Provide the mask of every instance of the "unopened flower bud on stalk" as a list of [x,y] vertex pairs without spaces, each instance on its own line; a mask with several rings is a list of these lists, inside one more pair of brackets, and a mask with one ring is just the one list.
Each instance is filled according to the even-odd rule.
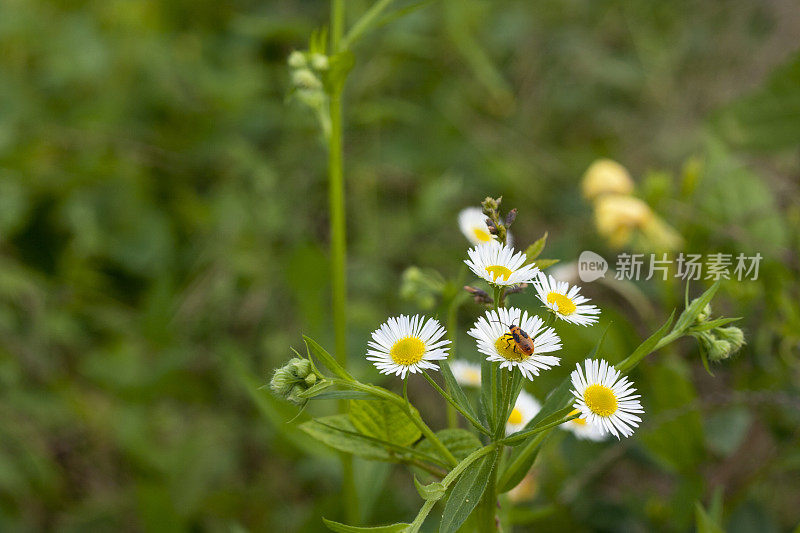
[[297,358],[293,358],[285,365],[276,370],[270,382],[270,388],[276,395],[298,405],[305,403],[305,399],[300,397],[299,394],[311,387],[322,377],[315,374],[310,361],[306,359]]
[[323,71],[329,69],[329,61],[327,56],[320,54],[313,54],[311,58],[311,66],[316,70]]
[[517,214],[517,208],[512,208],[508,213],[505,220],[505,226],[508,227],[512,225],[516,218]]
[[740,328],[733,326],[728,327],[723,327],[715,328],[714,332],[719,338],[724,340],[730,344],[733,353],[737,352],[745,344],[744,333]]
[[309,89],[318,89],[322,88],[322,83],[312,71],[306,68],[302,68],[292,73],[292,80],[293,84],[299,87]]
[[473,295],[475,302],[480,304],[483,303],[488,304],[492,304],[494,300],[484,291],[478,288],[469,286],[464,286],[464,289],[468,292]]
[[305,67],[307,63],[305,55],[302,52],[295,50],[288,57],[287,62],[289,66],[296,69]]

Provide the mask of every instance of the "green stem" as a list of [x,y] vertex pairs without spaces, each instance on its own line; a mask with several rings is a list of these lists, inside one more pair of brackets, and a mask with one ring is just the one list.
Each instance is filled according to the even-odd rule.
[[380,0],[372,5],[368,11],[361,16],[348,32],[341,42],[341,49],[347,49],[365,33],[385,9],[391,4],[393,0]]
[[565,416],[561,419],[554,422],[525,431],[517,433],[503,439],[498,440],[498,442],[508,445],[510,445],[514,443],[525,439],[533,435],[562,424],[577,418],[581,415],[579,414]]
[[[332,87],[329,102],[330,132],[328,139],[329,203],[329,216],[331,255],[332,308],[335,346],[335,356],[346,369],[346,245],[345,204],[343,161],[343,146],[342,101],[343,81]],[[346,517],[351,524],[359,519],[358,503],[351,455],[345,454],[342,457],[343,481],[343,496],[346,508]],[[335,53],[339,49],[344,30],[345,20],[345,0],[331,0],[331,48]],[[346,408],[345,400],[339,403],[342,410]]]
[[489,533],[497,531],[497,478],[498,463],[502,454],[497,452],[494,459],[494,464],[490,478],[477,509],[477,519],[478,531],[482,533]]
[[447,401],[452,408],[460,413],[478,430],[487,435],[491,435],[491,432],[486,428],[477,420],[460,406],[451,396],[438,385],[428,373],[423,370],[423,375],[426,379]]
[[[449,300],[447,308],[447,336],[450,341],[450,355],[455,356],[456,352],[456,348],[458,317],[458,297],[454,296]],[[447,413],[448,428],[457,428],[458,424],[456,414],[457,407],[448,398]]]

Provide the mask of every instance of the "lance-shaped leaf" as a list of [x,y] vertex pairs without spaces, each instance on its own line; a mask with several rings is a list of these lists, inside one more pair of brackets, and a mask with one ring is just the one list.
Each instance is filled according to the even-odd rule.
[[314,438],[335,449],[341,451],[369,459],[380,460],[392,460],[385,447],[358,436],[358,431],[351,421],[349,415],[343,414],[330,416],[317,418],[299,425],[299,428]]
[[454,486],[447,501],[439,529],[440,533],[454,533],[466,520],[472,512],[482,496],[489,482],[499,451],[486,455],[466,468]]
[[330,370],[336,375],[341,378],[349,381],[353,381],[352,376],[323,348],[314,340],[304,335],[303,337],[306,343],[308,350],[312,353]]
[[383,526],[363,527],[351,526],[323,518],[324,523],[328,529],[337,533],[402,533],[407,531],[410,526],[408,523],[397,523]]
[[403,446],[409,445],[419,439],[422,432],[398,405],[386,401],[350,400],[350,419],[353,425],[363,434]]

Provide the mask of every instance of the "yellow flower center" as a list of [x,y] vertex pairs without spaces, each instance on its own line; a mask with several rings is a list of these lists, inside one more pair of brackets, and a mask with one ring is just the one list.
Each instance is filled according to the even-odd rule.
[[501,265],[493,265],[491,266],[485,267],[486,270],[493,279],[493,281],[497,281],[498,277],[502,277],[504,281],[508,281],[508,280],[512,273],[512,271],[506,267]]
[[493,239],[489,232],[481,228],[473,228],[473,232],[475,236],[479,241],[487,242]]
[[576,307],[572,300],[566,296],[555,292],[550,292],[547,297],[548,304],[556,304],[558,312],[563,315],[569,315],[575,312]]
[[606,417],[611,416],[617,409],[617,399],[614,393],[610,388],[598,384],[594,384],[586,388],[584,392],[584,400],[587,406],[591,411],[599,416]]
[[511,413],[508,419],[508,423],[513,425],[517,425],[521,424],[523,420],[523,416],[521,412],[516,408],[514,408]]
[[395,363],[406,366],[409,366],[419,362],[423,357],[426,350],[424,342],[417,337],[409,336],[397,341],[390,350],[390,356]]
[[[570,421],[573,423],[581,426],[585,426],[587,423],[586,419],[581,418],[577,418]],[[580,413],[580,410],[576,409],[569,413],[569,417]]]
[[525,354],[518,348],[515,351],[516,344],[511,333],[506,333],[498,338],[495,343],[495,348],[500,355],[507,360],[517,362],[525,361],[529,356]]

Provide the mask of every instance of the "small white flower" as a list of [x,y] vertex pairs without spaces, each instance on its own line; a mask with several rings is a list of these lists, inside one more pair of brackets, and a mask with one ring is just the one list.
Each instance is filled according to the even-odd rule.
[[526,255],[522,252],[515,252],[513,248],[507,245],[503,246],[493,240],[487,244],[478,245],[468,250],[469,259],[464,261],[476,275],[496,286],[508,286],[532,282],[540,271],[534,264],[525,265]]
[[[500,367],[512,370],[516,366],[527,380],[539,375],[540,370],[546,370],[559,364],[560,358],[544,354],[561,349],[560,339],[552,327],[544,327],[543,321],[537,316],[528,316],[528,312],[513,307],[487,311],[485,316],[479,318],[468,333],[477,340],[478,350],[487,356],[487,360],[500,363]],[[510,332],[510,326],[517,326],[527,334],[533,346],[532,352],[528,355],[518,346]]]
[[506,436],[523,430],[528,423],[537,415],[541,408],[540,404],[533,396],[522,390],[519,395],[506,424]]
[[372,333],[372,341],[368,342],[367,360],[372,361],[381,374],[394,374],[403,378],[409,373],[417,373],[424,369],[438,370],[438,365],[431,361],[446,359],[449,340],[439,340],[446,334],[444,329],[436,319],[425,319],[418,315],[412,316],[401,315],[397,317],[390,318]]
[[[585,418],[576,418],[560,426],[562,429],[570,431],[579,439],[597,441],[605,440],[608,434],[600,427],[588,424]],[[576,409],[570,413],[570,415],[579,414],[580,410]]]
[[580,411],[587,424],[605,433],[611,433],[619,439],[620,435],[628,437],[633,434],[634,429],[642,419],[633,413],[644,413],[642,407],[632,383],[625,377],[620,377],[620,372],[604,360],[588,360],[584,362],[585,374],[579,363],[576,370],[571,373],[571,380],[574,388],[571,392],[577,398],[574,407]]
[[[458,218],[459,227],[464,236],[474,245],[484,244],[492,241],[496,241],[497,236],[491,234],[488,226],[486,222],[487,217],[479,207],[469,207],[460,211]],[[508,245],[512,245],[513,241],[511,233],[507,229],[506,234],[506,241]]]
[[534,284],[539,300],[559,318],[571,323],[586,326],[597,322],[600,309],[594,305],[587,304],[588,299],[580,295],[580,289],[577,285],[570,287],[569,283],[562,281],[558,281],[552,276],[548,276],[540,272]]
[[473,363],[459,359],[451,361],[450,367],[456,382],[463,386],[476,387],[481,387],[481,368],[480,364]]

